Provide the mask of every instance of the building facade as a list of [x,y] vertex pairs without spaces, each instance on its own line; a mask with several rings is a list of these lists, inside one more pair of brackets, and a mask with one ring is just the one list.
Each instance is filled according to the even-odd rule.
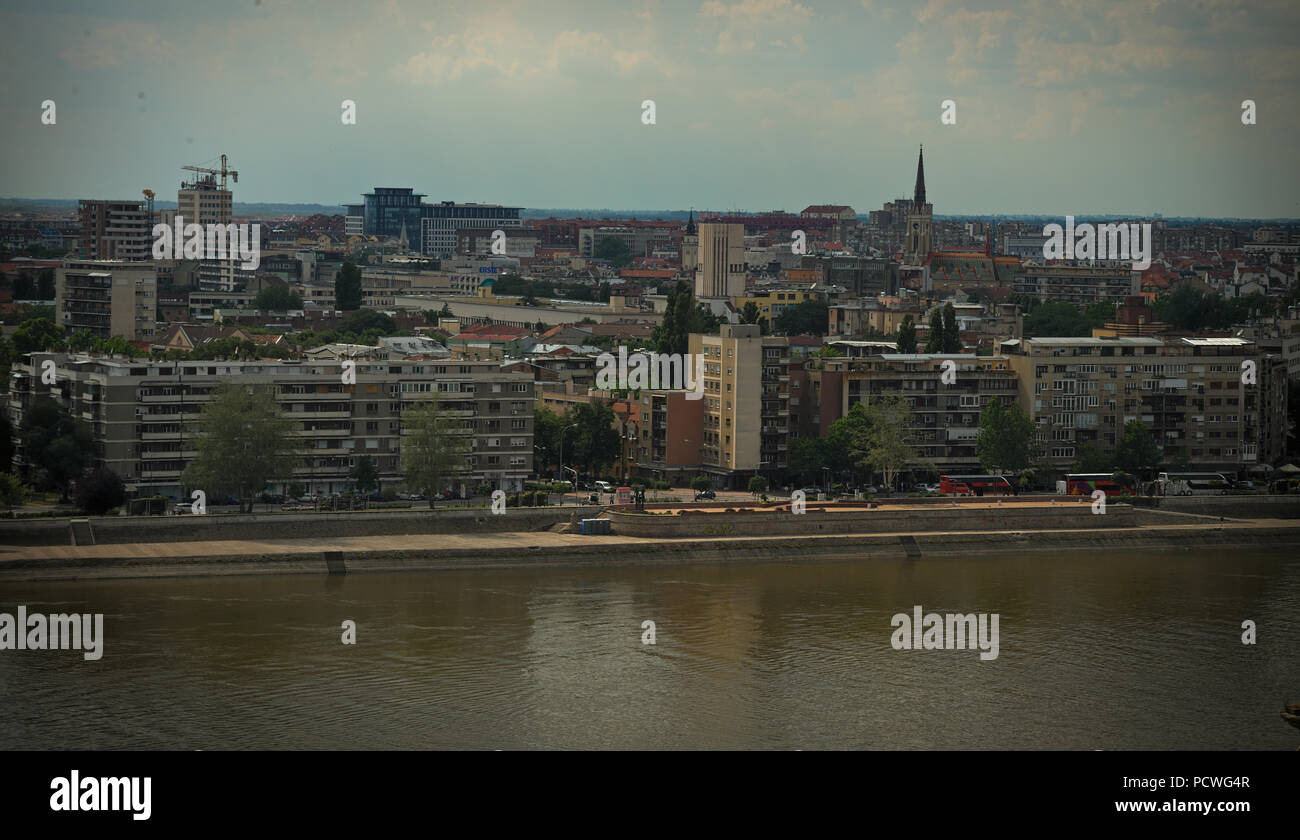
[[[467,471],[455,484],[461,490],[484,483],[516,493],[532,471],[533,380],[529,374],[505,373],[493,362],[392,360],[355,362],[356,385],[344,385],[340,361],[208,361],[164,362],[39,353],[12,369],[7,406],[12,423],[20,425],[23,412],[39,395],[49,395],[92,428],[101,464],[121,476],[132,493],[186,497],[180,474],[197,455],[195,443],[202,408],[215,387],[230,382],[272,388],[285,417],[292,419],[302,450],[302,465],[268,492],[285,492],[288,482],[301,483],[308,492],[327,494],[351,488],[350,472],[362,455],[373,459],[383,488],[401,482],[402,412],[437,395],[444,411],[463,422],[471,442]],[[55,361],[56,383],[42,383],[42,361]],[[14,463],[24,466],[21,448]]]
[[151,341],[154,337],[157,313],[157,272],[153,262],[114,260],[69,260],[56,271],[56,310],[60,325],[70,334],[85,331],[102,340],[116,336],[132,341]]
[[734,298],[744,294],[747,272],[744,253],[744,225],[706,222],[698,224],[698,268],[695,280],[695,297],[700,298]]
[[78,213],[80,232],[77,241],[77,257],[84,260],[150,260],[152,255],[152,233],[148,213],[143,201],[86,200],[79,200]]
[[1001,342],[1000,347],[1018,377],[1018,400],[1037,425],[1039,443],[1053,464],[1068,470],[1083,444],[1092,444],[1112,455],[1128,420],[1141,420],[1150,430],[1167,464],[1185,459],[1196,469],[1221,471],[1234,475],[1261,463],[1276,462],[1285,453],[1286,407],[1286,369],[1281,357],[1261,353],[1252,342],[1238,338],[1186,338],[1128,337],[1120,338],[1028,338]]
[[490,230],[501,229],[509,236],[512,230],[520,228],[522,208],[490,204],[460,204],[449,200],[435,204],[422,206],[418,228],[410,228],[420,232],[420,251],[426,255],[444,257],[452,255],[456,251],[458,231],[463,228],[485,228]]

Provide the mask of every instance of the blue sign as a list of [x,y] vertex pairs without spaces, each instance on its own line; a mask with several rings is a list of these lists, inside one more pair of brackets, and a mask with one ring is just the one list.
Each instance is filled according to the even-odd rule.
[[499,272],[499,267],[495,266],[482,266],[477,269],[480,274],[489,273],[495,274]]

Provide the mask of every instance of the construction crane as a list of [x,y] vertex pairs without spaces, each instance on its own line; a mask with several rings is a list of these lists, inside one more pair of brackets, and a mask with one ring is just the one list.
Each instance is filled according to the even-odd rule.
[[220,170],[196,166],[183,166],[182,169],[198,172],[207,173],[214,176],[221,175],[221,182],[220,189],[226,190],[226,178],[228,174],[232,177],[234,182],[238,183],[238,172],[227,168],[227,155],[223,154],[220,157],[221,166]]

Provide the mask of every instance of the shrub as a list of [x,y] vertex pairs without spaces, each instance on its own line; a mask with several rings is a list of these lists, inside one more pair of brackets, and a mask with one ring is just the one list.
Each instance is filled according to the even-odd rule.
[[100,467],[78,481],[76,491],[76,501],[79,508],[90,515],[102,515],[114,508],[120,507],[126,500],[125,485],[121,478],[106,468]]

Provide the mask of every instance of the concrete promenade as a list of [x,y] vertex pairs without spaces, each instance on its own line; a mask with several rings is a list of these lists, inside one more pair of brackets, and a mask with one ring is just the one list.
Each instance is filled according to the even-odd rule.
[[0,579],[74,579],[241,574],[314,574],[478,568],[647,565],[822,560],[914,559],[955,554],[994,554],[1021,551],[1195,551],[1219,545],[1240,550],[1300,550],[1300,519],[1210,520],[1204,517],[1174,515],[1163,523],[1124,528],[1061,528],[1034,530],[977,530],[768,536],[686,537],[663,539],[623,536],[586,536],[545,531],[454,534],[405,534],[315,538],[182,541],[74,546],[68,545],[1,546]]

